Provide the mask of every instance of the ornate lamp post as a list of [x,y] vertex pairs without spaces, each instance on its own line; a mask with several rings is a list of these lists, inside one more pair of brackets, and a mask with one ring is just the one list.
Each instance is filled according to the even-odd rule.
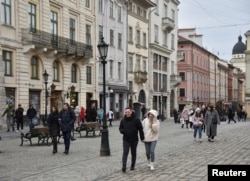
[[[106,87],[105,70],[105,66],[107,62],[106,59],[108,51],[108,47],[109,45],[105,43],[104,39],[102,36],[101,40],[97,46],[97,47],[99,51],[100,56],[102,65],[103,65],[103,104],[104,114],[106,115]],[[106,116],[105,116],[104,116],[102,128],[103,128],[101,132],[101,145],[100,156],[110,156],[110,150],[109,143],[108,130]]]
[[48,92],[47,87],[49,74],[47,73],[46,68],[43,74],[44,81],[45,85],[45,119],[44,126],[46,122],[47,125],[47,112],[48,98]]

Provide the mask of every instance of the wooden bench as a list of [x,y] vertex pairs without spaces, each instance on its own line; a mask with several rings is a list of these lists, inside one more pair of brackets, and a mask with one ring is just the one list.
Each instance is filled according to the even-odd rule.
[[96,122],[89,122],[85,123],[81,124],[82,125],[78,127],[74,130],[80,134],[80,138],[81,136],[82,138],[81,131],[86,131],[86,135],[84,136],[88,137],[89,133],[92,133],[92,136],[96,137],[94,136],[96,136],[95,132],[98,131],[99,131],[99,137],[101,134],[101,127],[100,123]]
[[48,141],[50,137],[49,130],[49,128],[47,127],[41,127],[39,128],[35,128],[30,132],[23,134],[25,133],[21,133],[21,142],[20,146],[23,146],[23,142],[25,141],[29,141],[31,146],[32,144],[32,138],[38,138],[38,144],[39,146],[41,140],[44,144],[46,140],[46,142],[48,146]]

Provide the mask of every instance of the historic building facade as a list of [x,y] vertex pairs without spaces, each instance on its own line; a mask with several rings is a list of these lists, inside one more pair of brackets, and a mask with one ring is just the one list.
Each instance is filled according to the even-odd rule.
[[[95,64],[93,57],[95,42],[94,30],[95,32],[94,2],[87,1],[65,0],[61,1],[49,0],[41,1],[37,0],[19,1],[1,0],[1,14],[0,35],[1,65],[1,74],[0,78],[1,82],[1,100],[6,103],[12,102],[16,105],[21,103],[26,111],[29,104],[33,104],[38,111],[38,116],[45,114],[46,101],[48,104],[47,108],[50,113],[50,105],[57,105],[61,110],[63,102],[69,102],[73,107],[78,106],[87,105],[87,100],[94,96],[96,75],[94,66]],[[45,90],[45,84],[43,76],[45,70],[49,75],[47,85],[49,89]],[[45,101],[46,90],[49,98]]]
[[177,74],[177,44],[178,36],[177,32],[178,18],[178,6],[180,2],[177,0],[156,0],[153,2],[157,5],[149,10],[149,49],[148,62],[149,70],[148,74],[149,79],[148,83],[149,87],[148,102],[149,107],[158,110],[162,117],[170,117],[172,110],[177,107],[177,89],[176,87],[181,81],[180,77]]

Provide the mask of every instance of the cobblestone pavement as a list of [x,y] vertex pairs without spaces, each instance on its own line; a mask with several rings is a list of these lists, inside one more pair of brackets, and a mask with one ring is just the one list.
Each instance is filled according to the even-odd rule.
[[121,172],[122,142],[122,136],[119,132],[118,127],[119,121],[114,121],[114,126],[109,128],[109,143],[111,152],[111,156],[101,157],[100,155],[101,137],[90,138],[80,137],[76,134],[76,141],[71,142],[71,146],[69,155],[63,155],[64,147],[62,140],[59,145],[57,154],[52,155],[52,146],[42,145],[36,145],[30,146],[28,142],[24,142],[24,146],[19,146],[21,140],[18,133],[10,132],[6,133],[5,130],[0,131],[0,135],[2,139],[0,142],[0,181],[52,181],[56,180],[95,181],[142,181],[164,181],[168,180],[175,181],[207,181],[207,164],[245,164],[250,165],[250,138],[249,133],[250,125],[250,121],[233,123],[229,124],[225,122],[218,126],[218,135],[215,139],[215,142],[208,142],[205,134],[203,133],[203,142],[193,141],[193,132],[185,128],[181,128],[180,124],[174,124],[172,120],[161,122],[160,136],[156,148],[155,170],[151,172],[147,166],[145,150],[143,143],[138,143],[136,168],[133,172],[129,170],[131,156],[129,154],[127,171],[125,174]]

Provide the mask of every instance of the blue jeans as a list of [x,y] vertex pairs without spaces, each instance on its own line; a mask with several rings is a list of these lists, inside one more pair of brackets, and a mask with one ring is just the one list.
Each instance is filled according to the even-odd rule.
[[70,146],[71,132],[72,131],[65,131],[67,132],[62,132],[63,134],[64,141],[65,147],[65,151],[69,151]]
[[198,130],[199,138],[202,138],[202,125],[198,126],[194,126],[193,129],[194,127],[194,138],[196,138],[197,132]]
[[154,162],[155,158],[155,149],[157,141],[154,141],[150,142],[145,142],[146,155],[147,159],[151,161],[152,162]]
[[35,125],[34,125],[32,120],[34,119],[32,118],[28,118],[29,124],[30,132],[34,129]]

